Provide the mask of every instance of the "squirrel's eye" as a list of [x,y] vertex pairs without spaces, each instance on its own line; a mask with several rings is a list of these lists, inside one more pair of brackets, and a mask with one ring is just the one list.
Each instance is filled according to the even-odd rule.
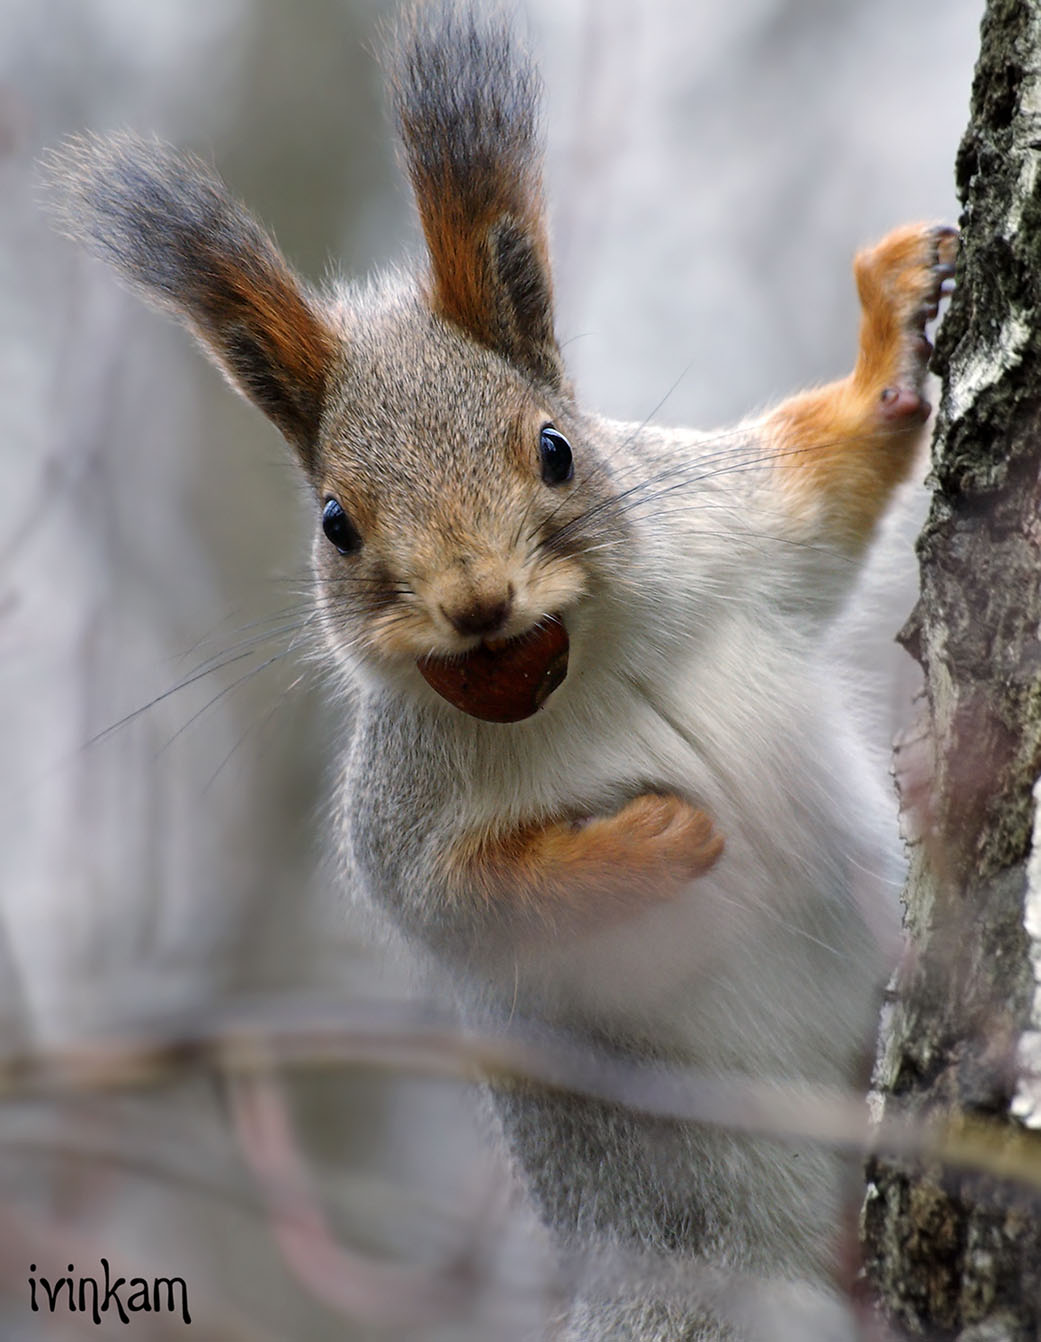
[[340,504],[333,498],[328,498],[325,503],[322,515],[322,524],[325,535],[341,554],[347,554],[357,551],[362,543],[360,535],[347,516]]
[[549,424],[541,429],[540,443],[541,476],[544,483],[551,486],[561,484],[571,480],[573,473],[573,464],[572,451],[567,439]]

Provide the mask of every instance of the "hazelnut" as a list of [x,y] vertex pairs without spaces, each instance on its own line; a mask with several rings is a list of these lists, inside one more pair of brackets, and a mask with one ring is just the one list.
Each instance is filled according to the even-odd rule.
[[532,716],[563,681],[567,673],[569,641],[566,629],[560,620],[553,618],[520,636],[494,645],[482,644],[467,653],[451,657],[429,657],[417,661],[418,670],[435,691],[460,710],[482,720],[499,723],[516,722]]

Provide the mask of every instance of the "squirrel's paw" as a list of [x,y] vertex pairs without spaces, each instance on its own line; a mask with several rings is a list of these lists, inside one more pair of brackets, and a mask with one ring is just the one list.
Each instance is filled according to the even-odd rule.
[[926,324],[936,316],[941,298],[951,288],[958,237],[957,229],[943,224],[913,224],[894,230],[875,246],[858,254],[854,267],[864,315],[861,353],[867,356],[879,383],[878,405],[883,418],[894,423],[926,419],[931,409],[922,392],[932,347],[925,333]]
[[616,849],[621,866],[640,869],[651,875],[658,875],[669,884],[686,881],[704,874],[715,864],[724,849],[723,839],[715,830],[708,814],[673,794],[646,793],[637,797],[612,816],[600,818],[590,823],[588,837]]

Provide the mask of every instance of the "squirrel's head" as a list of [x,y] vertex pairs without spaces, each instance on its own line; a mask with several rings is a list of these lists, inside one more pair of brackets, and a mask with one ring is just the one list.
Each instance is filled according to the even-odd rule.
[[[404,24],[391,67],[398,126],[426,243],[426,264],[415,274],[319,293],[297,278],[268,236],[205,164],[159,143],[128,136],[76,140],[51,157],[48,169],[65,230],[112,264],[143,296],[181,319],[235,388],[268,415],[290,443],[314,490],[319,603],[333,653],[412,676],[430,660],[496,655],[500,645],[559,620],[596,589],[625,526],[611,503],[611,483],[567,382],[556,336],[542,188],[537,76],[503,24],[448,5]],[[500,721],[528,715],[508,710]]]

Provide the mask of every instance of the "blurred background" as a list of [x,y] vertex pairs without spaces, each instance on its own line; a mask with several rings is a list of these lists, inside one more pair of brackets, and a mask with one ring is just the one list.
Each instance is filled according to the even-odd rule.
[[[98,1275],[102,1255],[124,1276],[184,1276],[198,1333],[210,1339],[538,1338],[567,1283],[484,1136],[464,1057],[442,1042],[445,1006],[379,929],[362,926],[325,866],[326,790],[340,719],[322,689],[307,633],[307,548],[315,519],[278,436],[258,414],[232,396],[181,333],[119,290],[108,273],[53,234],[35,203],[34,163],[41,151],[80,129],[150,131],[209,157],[305,274],[364,273],[418,249],[418,232],[396,160],[376,54],[394,5],[364,0],[0,0],[0,1052],[0,1337],[17,1342],[120,1331],[121,1323],[30,1309],[30,1262],[44,1275]],[[982,0],[654,0],[529,0],[517,8],[547,80],[548,181],[562,340],[585,402],[617,417],[714,426],[850,366],[857,313],[849,264],[854,249],[908,218],[956,217],[951,168],[966,115]],[[902,717],[910,672],[886,648],[914,600],[913,497],[892,560],[878,569],[867,643],[885,724]],[[177,1316],[135,1317],[139,1337],[181,1335]],[[232,1082],[209,1041],[216,1035],[239,1071]],[[296,1047],[295,1067],[267,1067]]]

